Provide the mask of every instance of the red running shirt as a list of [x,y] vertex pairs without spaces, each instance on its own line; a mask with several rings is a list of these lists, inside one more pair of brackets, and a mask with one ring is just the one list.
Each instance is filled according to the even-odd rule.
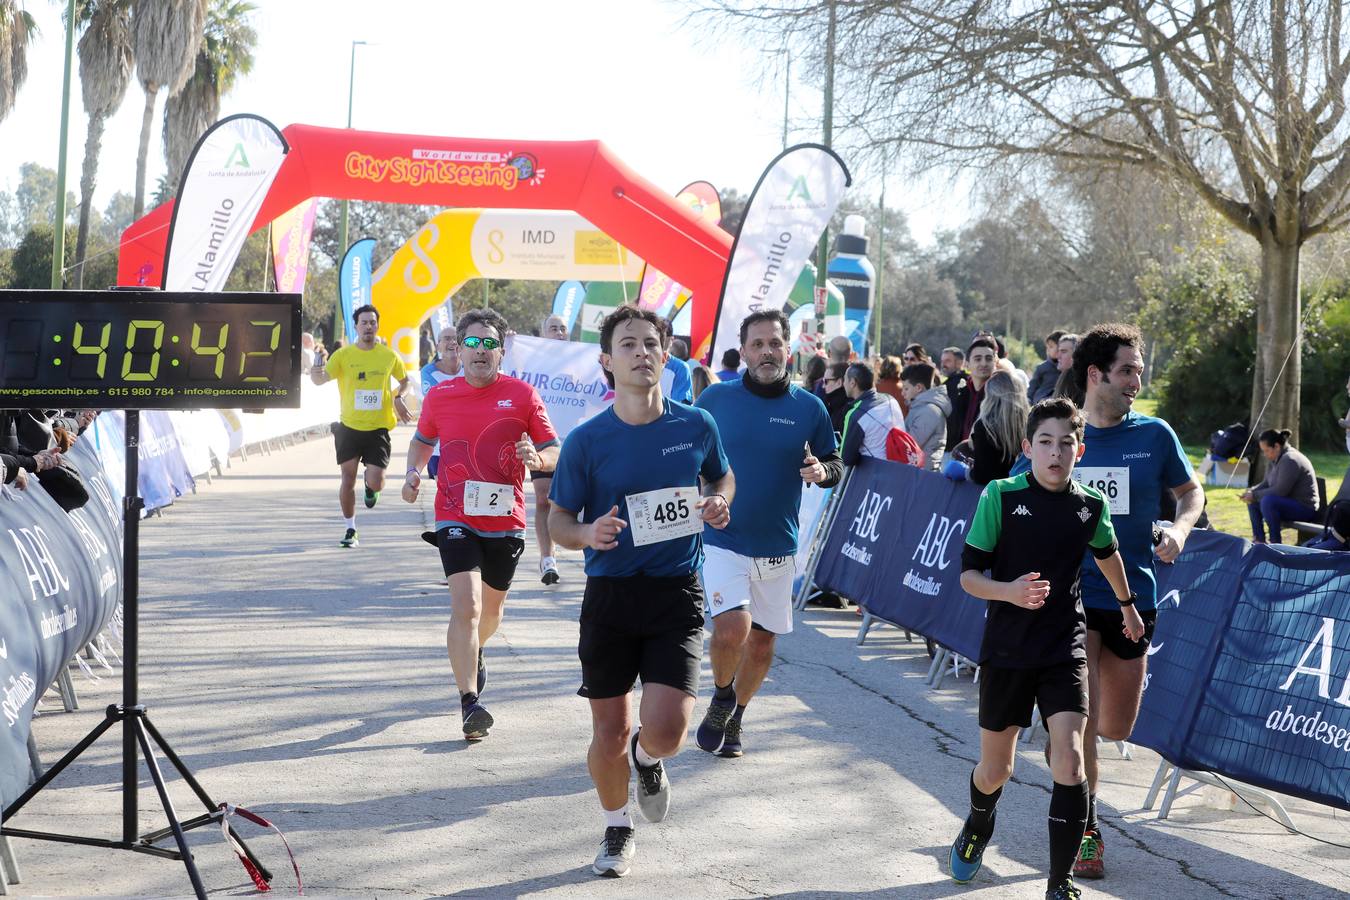
[[[516,457],[515,444],[525,432],[538,450],[559,442],[537,390],[523,381],[501,374],[489,387],[475,388],[463,377],[435,385],[424,398],[416,436],[431,445],[439,439],[441,449],[435,505],[436,529],[457,523],[483,536],[523,536],[527,525],[523,485],[525,467]],[[509,516],[467,515],[464,506],[465,482],[470,480],[513,486],[514,502]]]

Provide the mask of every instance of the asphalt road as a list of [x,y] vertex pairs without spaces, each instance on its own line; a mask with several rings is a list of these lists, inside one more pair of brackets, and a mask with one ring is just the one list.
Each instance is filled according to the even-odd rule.
[[[576,623],[583,581],[580,554],[562,553],[562,584],[546,589],[537,581],[537,552],[530,541],[501,633],[486,650],[491,681],[483,697],[499,723],[481,745],[464,743],[443,643],[449,603],[435,552],[418,539],[426,514],[387,491],[375,510],[359,514],[360,548],[342,551],[330,438],[243,462],[143,526],[142,696],[153,720],[215,798],[248,807],[273,820],[291,840],[309,896],[852,897],[1042,897],[1050,778],[1037,746],[1028,743],[1000,806],[998,831],[977,881],[957,887],[945,873],[947,852],[965,811],[968,774],[978,751],[974,688],[968,676],[928,689],[924,647],[883,626],[858,648],[854,612],[808,608],[780,647],[769,681],[745,716],[746,757],[727,761],[689,747],[669,765],[675,801],[666,823],[639,825],[633,875],[620,881],[596,879],[589,868],[604,827],[584,765],[590,718],[577,687]],[[1139,748],[1128,762],[1107,748],[1101,794],[1108,878],[1084,886],[1088,898],[1339,897],[1350,891],[1350,851],[1291,834],[1211,788],[1180,800],[1166,822],[1141,807],[1158,758]],[[190,889],[181,863],[129,853],[33,841],[14,841],[25,880],[10,890],[23,895],[184,896]],[[14,821],[15,826],[112,837],[120,828],[120,740],[103,740]],[[34,727],[44,761],[50,763],[95,725],[120,693],[116,674],[95,684],[77,675],[82,709],[66,715],[50,695]],[[215,828],[189,836],[205,881],[213,894],[246,894],[254,889]],[[1328,809],[1290,800],[1299,828],[1350,845],[1350,829]],[[276,894],[293,893],[296,884],[276,836],[247,825],[253,846],[276,872]],[[146,830],[165,824],[152,791],[142,787],[140,819]],[[201,809],[180,781],[171,796],[184,817]],[[398,461],[411,432],[402,428],[394,439]]]

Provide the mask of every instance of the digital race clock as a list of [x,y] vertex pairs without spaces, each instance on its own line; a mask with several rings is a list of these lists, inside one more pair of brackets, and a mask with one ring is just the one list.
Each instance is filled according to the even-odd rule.
[[125,291],[0,291],[0,408],[30,407],[156,409],[298,407],[300,403],[300,295],[267,293],[177,293]]

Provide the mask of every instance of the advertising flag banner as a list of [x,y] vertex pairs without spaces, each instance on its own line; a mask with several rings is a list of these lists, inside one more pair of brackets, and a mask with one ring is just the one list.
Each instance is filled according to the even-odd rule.
[[[644,269],[637,305],[642,309],[654,311],[667,318],[674,309],[677,300],[686,289],[669,277],[648,264]],[[721,220],[720,196],[713,185],[705,181],[697,181],[687,186],[677,194],[676,199],[688,206],[704,220],[713,225],[718,225]]]
[[221,119],[202,136],[190,156],[180,184],[167,241],[163,285],[165,291],[221,291],[289,148],[276,126],[258,116],[243,114]]
[[345,334],[349,343],[354,342],[356,337],[351,313],[358,307],[371,303],[372,291],[371,259],[377,242],[372,238],[362,238],[352,244],[345,254],[339,273],[339,296]]
[[300,204],[276,219],[273,223],[271,239],[273,253],[276,290],[283,293],[303,293],[306,280],[312,231],[317,211],[317,200],[311,199]]
[[750,198],[729,261],[713,332],[711,355],[716,360],[725,350],[739,347],[739,325],[745,316],[760,309],[781,309],[808,258],[852,179],[842,160],[831,149],[815,144],[801,144],[785,150],[766,169]]
[[565,439],[573,428],[606,408],[612,400],[613,392],[608,386],[599,362],[597,348],[592,344],[560,341],[516,334],[510,341],[501,365],[501,372],[531,384],[539,393],[548,411],[550,420],[561,439]]
[[439,339],[440,332],[447,328],[455,325],[455,321],[453,306],[453,299],[449,299],[433,310],[430,319],[433,329],[433,334]]
[[620,305],[630,302],[635,298],[637,285],[631,283],[611,282],[591,282],[587,287],[581,314],[581,335],[580,339],[583,343],[598,344],[600,340],[600,329],[604,319]]
[[585,287],[580,281],[570,280],[562,283],[555,294],[552,310],[553,315],[559,316],[565,320],[570,334],[580,311],[585,293]]

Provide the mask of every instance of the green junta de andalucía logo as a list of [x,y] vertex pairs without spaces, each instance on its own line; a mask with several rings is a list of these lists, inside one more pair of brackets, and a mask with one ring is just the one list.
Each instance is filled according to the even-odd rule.
[[228,169],[233,167],[248,168],[252,168],[242,142],[237,142],[234,147],[230,152],[224,164],[224,168]]
[[805,203],[810,204],[814,202],[807,186],[805,176],[797,176],[787,196],[786,201],[790,203],[796,199],[802,199]]

